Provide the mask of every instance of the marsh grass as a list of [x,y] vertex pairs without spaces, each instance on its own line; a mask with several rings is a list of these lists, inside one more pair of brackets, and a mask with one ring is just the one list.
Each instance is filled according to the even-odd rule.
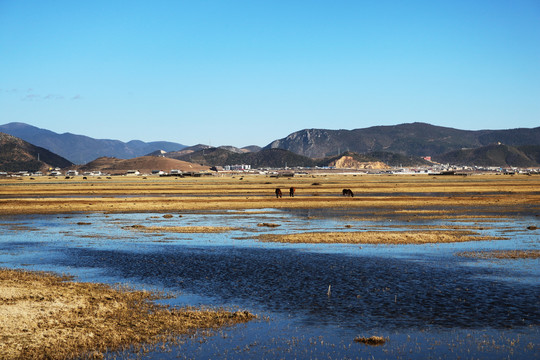
[[363,337],[359,336],[354,339],[355,342],[359,342],[367,345],[378,346],[384,345],[386,343],[387,339],[383,337],[379,336]]
[[369,244],[416,244],[439,243],[448,243],[504,239],[500,237],[494,237],[480,236],[476,233],[471,231],[432,231],[365,231],[343,232],[308,232],[292,234],[263,234],[254,238],[264,242],[297,243],[336,243]]
[[121,227],[124,229],[129,230],[138,231],[148,233],[220,233],[238,230],[238,228],[230,227],[199,226],[154,226],[134,225]]
[[461,252],[455,254],[458,256],[471,258],[486,259],[536,259],[540,258],[540,250],[493,250],[489,251],[479,251]]
[[[289,179],[277,179],[268,184],[268,178],[260,175],[246,176],[242,182],[226,177],[210,177],[176,180],[169,178],[150,178],[146,179],[117,177],[112,180],[94,180],[79,184],[59,179],[41,179],[30,181],[15,182],[9,179],[0,179],[0,214],[11,214],[90,212],[102,211],[108,213],[143,212],[161,212],[165,214],[188,210],[228,210],[275,208],[303,208],[354,207],[392,210],[404,215],[437,216],[444,218],[451,213],[472,213],[475,217],[482,212],[491,212],[495,214],[528,211],[537,207],[540,196],[537,191],[540,185],[540,177],[499,177],[490,175],[462,178],[454,177],[446,179],[417,176],[366,176],[356,177],[336,175],[324,176],[325,181],[314,187],[313,178],[308,176],[300,176]],[[296,186],[298,197],[275,200],[275,187],[286,188]],[[342,188],[351,188],[357,196],[353,199],[341,197]]]
[[0,359],[43,359],[102,358],[104,352],[128,350],[134,351],[164,342],[179,340],[181,336],[192,334],[199,329],[215,329],[253,320],[255,316],[247,312],[189,307],[177,308],[156,304],[155,300],[162,298],[166,295],[143,291],[134,291],[124,287],[114,288],[103,284],[71,282],[71,278],[38,272],[30,272],[0,268],[0,343]]
[[274,223],[258,223],[257,226],[260,227],[268,227],[272,228],[274,227],[278,227],[281,225]]

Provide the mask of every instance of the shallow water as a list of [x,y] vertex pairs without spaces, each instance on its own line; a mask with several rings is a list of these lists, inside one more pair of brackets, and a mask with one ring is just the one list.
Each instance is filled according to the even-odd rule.
[[[531,224],[538,225],[538,218],[527,214],[505,218],[481,219],[482,235],[504,236],[509,239],[447,244],[405,245],[297,244],[263,243],[249,238],[264,233],[285,233],[314,231],[405,230],[418,225],[443,226],[479,226],[476,219],[412,220],[393,216],[385,216],[364,210],[339,209],[278,210],[267,209],[263,211],[223,211],[189,212],[166,219],[160,214],[85,214],[0,217],[0,266],[33,270],[44,270],[75,275],[79,280],[129,284],[134,287],[178,292],[179,296],[166,302],[175,305],[200,305],[237,307],[259,314],[261,320],[223,330],[210,337],[186,341],[182,346],[146,354],[144,358],[348,358],[457,358],[532,358],[540,356],[540,260],[479,260],[454,256],[461,251],[539,248],[538,232],[525,229]],[[240,230],[219,234],[143,233],[123,228],[134,224],[150,226],[234,226]],[[357,343],[352,340],[358,336],[380,335],[389,338],[385,346],[373,347]],[[277,228],[257,227],[262,221],[280,224]]]

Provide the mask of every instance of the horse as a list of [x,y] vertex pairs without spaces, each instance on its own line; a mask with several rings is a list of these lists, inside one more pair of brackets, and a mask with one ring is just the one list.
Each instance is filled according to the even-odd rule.
[[295,193],[295,189],[296,190],[294,187],[290,187],[289,191],[289,195],[290,197],[294,197]]
[[275,191],[276,197],[277,198],[282,198],[282,191],[278,188],[277,187]]
[[351,189],[344,189],[343,188],[342,193],[343,196],[347,196],[354,197],[354,195]]

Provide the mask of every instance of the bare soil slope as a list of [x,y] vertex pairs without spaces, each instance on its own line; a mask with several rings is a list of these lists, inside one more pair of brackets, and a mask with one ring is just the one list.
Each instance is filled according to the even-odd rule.
[[197,172],[202,171],[209,170],[209,167],[203,166],[197,164],[179,160],[162,157],[150,156],[144,156],[126,160],[108,157],[101,157],[79,168],[83,171],[101,171],[115,174],[116,173],[124,173],[128,170],[138,170],[142,173],[151,173],[152,170],[160,170],[168,172],[173,169],[180,170],[184,172],[189,172],[193,171]]

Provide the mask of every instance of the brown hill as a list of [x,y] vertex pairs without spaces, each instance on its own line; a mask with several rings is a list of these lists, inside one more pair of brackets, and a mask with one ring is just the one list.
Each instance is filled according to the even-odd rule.
[[16,137],[0,132],[0,171],[6,172],[27,171],[34,172],[39,170],[46,171],[52,167],[65,167],[71,165],[70,161],[43,148],[36,146]]
[[166,172],[170,172],[173,169],[179,170],[183,172],[196,172],[209,170],[209,167],[179,160],[162,157],[148,156],[144,156],[126,160],[109,157],[102,157],[78,168],[82,171],[100,171],[110,173],[124,173],[128,170],[137,170],[144,174],[145,173],[150,173],[154,170],[161,170]]

